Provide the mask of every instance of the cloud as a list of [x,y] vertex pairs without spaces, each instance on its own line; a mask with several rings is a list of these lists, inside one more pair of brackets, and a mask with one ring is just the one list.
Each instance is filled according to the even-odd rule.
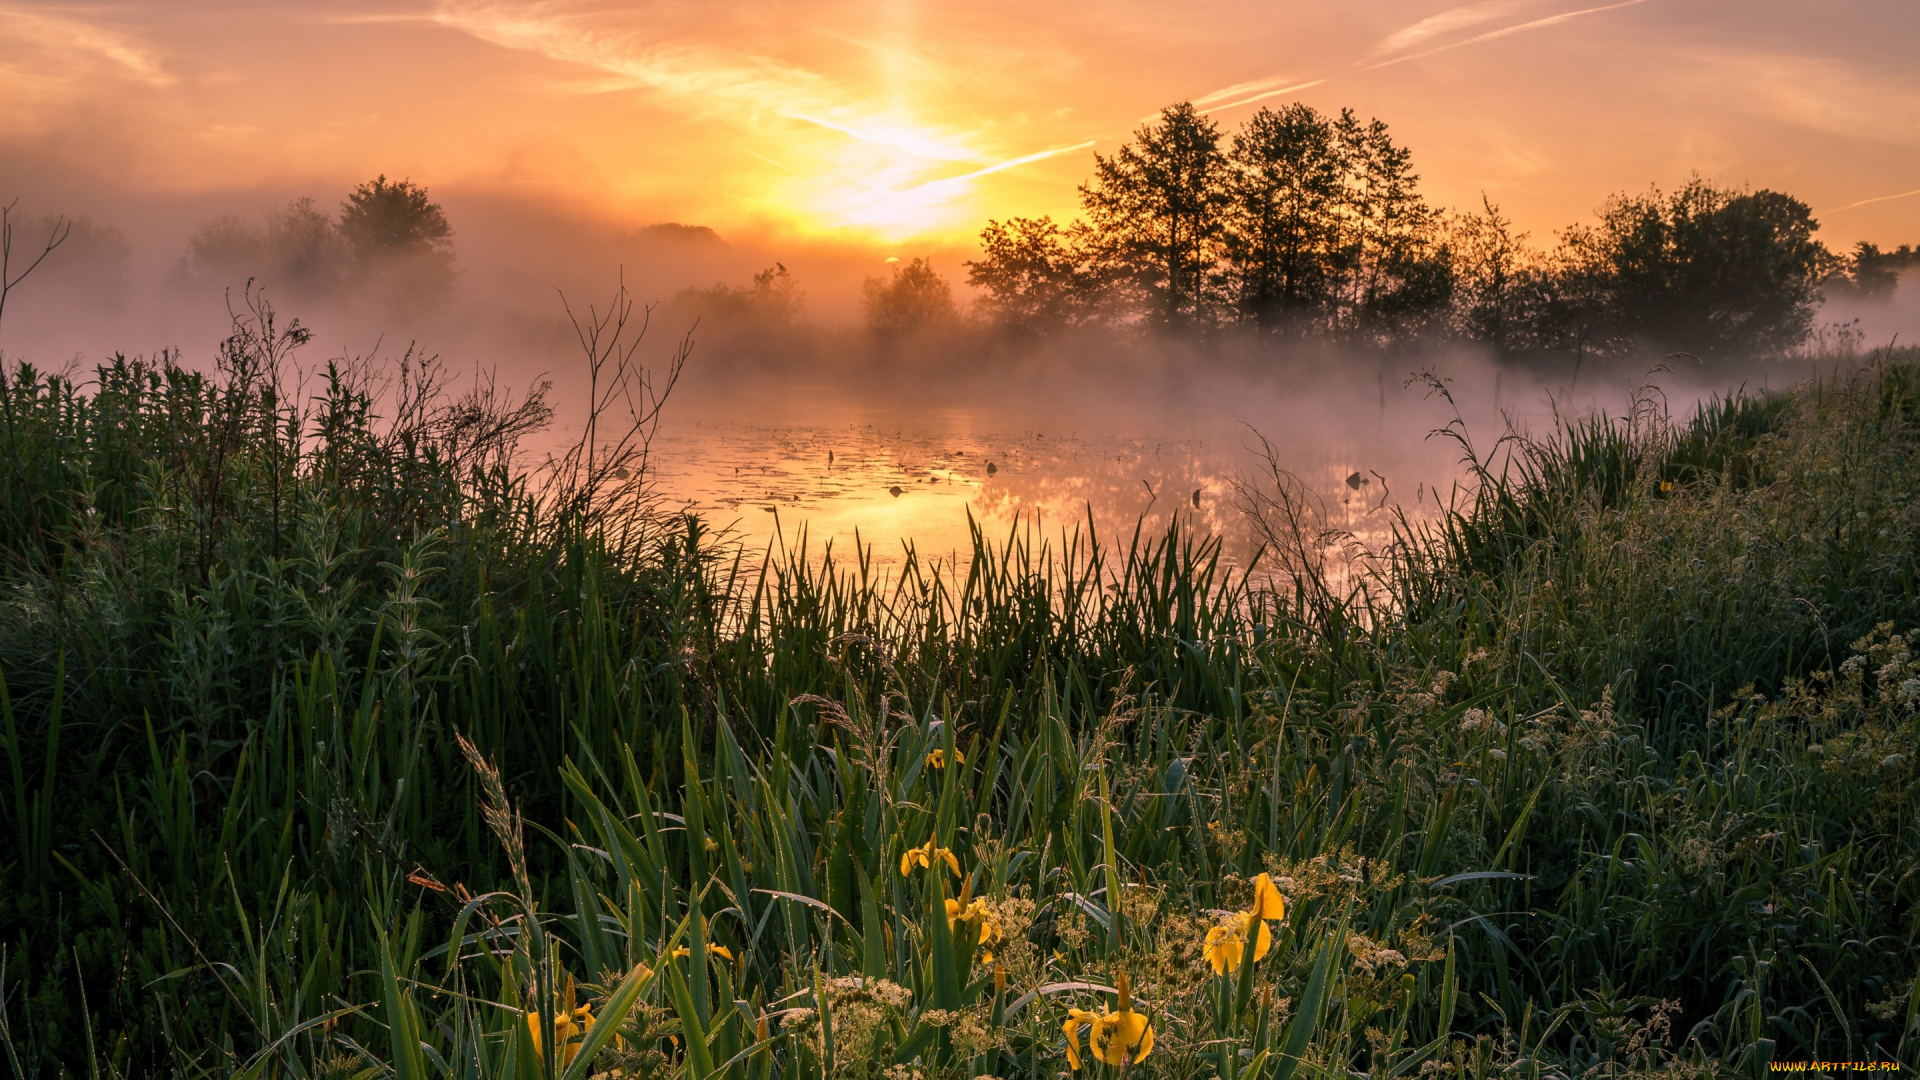
[[97,74],[102,68],[151,86],[166,86],[175,81],[151,50],[136,39],[77,20],[0,6],[0,40],[9,43],[7,66],[12,71],[68,67],[72,78],[84,74],[71,68],[86,68],[85,75]]
[[[1303,82],[1291,82],[1292,76],[1276,76],[1236,84],[1192,98],[1189,103],[1201,112],[1210,113],[1223,111],[1281,95],[1295,92],[1325,83],[1327,79],[1316,79]],[[1149,124],[1159,120],[1161,113],[1157,112],[1140,117],[1139,123]]]
[[[1369,70],[1385,67],[1433,55],[1461,47],[1493,40],[1528,31],[1550,27],[1583,16],[1635,6],[1648,0],[1620,0],[1613,3],[1566,12],[1517,24],[1432,48],[1364,65]],[[1459,11],[1464,19],[1470,13],[1477,17],[1453,26],[1439,26],[1411,38],[1414,43],[1426,40],[1452,29],[1498,17],[1499,11],[1481,18],[1477,10],[1485,5],[1467,5],[1441,14],[1384,39],[1373,55],[1378,56],[1390,51],[1383,47],[1403,35],[1413,34],[1427,24]]]
[[[129,86],[141,88],[141,98],[178,82],[155,52],[138,39],[76,19],[0,6],[0,136],[39,135],[74,124],[73,109],[85,102],[128,95]],[[98,135],[98,119],[90,122]]]
[[[1214,112],[1227,110],[1285,94],[1292,93],[1322,84],[1326,79],[1317,79],[1301,82],[1291,82],[1292,76],[1276,76],[1260,80],[1240,83],[1193,98],[1191,103],[1201,111]],[[1142,119],[1147,122],[1157,118],[1158,113]]]
[[1370,55],[1375,57],[1384,56],[1414,48],[1435,37],[1466,29],[1501,17],[1521,7],[1521,0],[1483,0],[1455,7],[1428,17],[1383,38],[1376,44]]
[[795,111],[782,111],[782,116],[843,134],[856,141],[898,150],[923,159],[954,162],[971,162],[980,160],[976,152],[922,130],[896,123],[876,123],[872,124],[844,123]]
[[1816,216],[1828,216],[1873,204],[1907,198],[1920,195],[1920,188],[1907,191],[1864,199],[1842,206],[1828,210],[1818,211]]
[[538,53],[556,61],[591,68],[609,77],[600,89],[646,88],[694,102],[779,110],[792,108],[818,110],[830,95],[824,79],[817,74],[764,57],[718,54],[694,45],[642,46],[632,34],[600,29],[580,17],[544,5],[456,2],[442,3],[428,21],[505,48]]

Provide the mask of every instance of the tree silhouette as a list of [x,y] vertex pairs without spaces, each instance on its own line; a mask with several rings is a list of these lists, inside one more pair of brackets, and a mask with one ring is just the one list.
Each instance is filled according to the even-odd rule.
[[893,266],[888,278],[869,278],[862,284],[868,329],[886,335],[905,334],[952,322],[957,314],[950,287],[925,258],[916,258],[907,264]]
[[985,258],[966,262],[969,283],[985,293],[977,304],[998,325],[1029,331],[1053,324],[1068,324],[1079,321],[1093,305],[1092,272],[1086,247],[1087,230],[1084,225],[1064,234],[1048,216],[1036,219],[1012,218],[1003,223],[991,219],[980,236]]
[[1459,329],[1469,339],[1485,342],[1503,350],[1513,347],[1521,335],[1519,310],[1534,267],[1530,267],[1525,233],[1515,234],[1511,223],[1483,192],[1483,215],[1465,214],[1456,220],[1454,253]]
[[1210,329],[1226,322],[1270,332],[1322,333],[1377,348],[1414,340],[1465,338],[1511,353],[1568,352],[1579,358],[1678,348],[1705,357],[1772,353],[1805,340],[1822,285],[1839,295],[1885,298],[1920,253],[1861,244],[1850,256],[1835,255],[1812,238],[1817,225],[1802,202],[1773,191],[1725,191],[1696,178],[1673,195],[1615,196],[1602,207],[1597,224],[1570,226],[1549,253],[1532,249],[1484,195],[1481,213],[1443,215],[1422,198],[1410,150],[1395,143],[1385,123],[1344,109],[1332,119],[1301,103],[1255,112],[1222,150],[1220,129],[1188,102],[1167,107],[1110,157],[1094,154],[1094,176],[1079,188],[1085,218],[1064,228],[1047,218],[989,221],[981,236],[983,258],[966,264],[982,310],[1000,327],[1022,330],[1105,318],[1167,330]]
[[1905,243],[1896,249],[1883,251],[1877,244],[1861,241],[1856,244],[1851,255],[1836,258],[1837,264],[1827,276],[1826,287],[1836,295],[1848,295],[1870,300],[1884,300],[1892,296],[1904,271],[1920,264],[1920,252]]
[[1111,158],[1095,154],[1095,177],[1079,190],[1100,261],[1112,278],[1142,293],[1151,319],[1164,328],[1177,329],[1206,323],[1211,314],[1209,309],[1223,247],[1228,202],[1227,165],[1217,125],[1186,102],[1162,109],[1158,122],[1136,130],[1134,142],[1121,147]]
[[1697,177],[1669,196],[1655,189],[1642,196],[1616,195],[1605,204],[1596,227],[1567,231],[1566,241],[1574,271],[1603,281],[1608,320],[1602,331],[1606,345],[1614,351],[1641,343],[1714,357],[1774,352],[1802,341],[1810,330],[1826,251],[1811,235],[1817,226],[1806,203],[1774,191],[1736,192],[1718,188]]
[[1410,150],[1394,145],[1385,123],[1375,118],[1363,124],[1349,108],[1332,124],[1344,158],[1346,221],[1341,267],[1345,272],[1344,286],[1336,291],[1340,327],[1350,335],[1381,339],[1406,329],[1408,320],[1441,309],[1451,297],[1451,278],[1446,252],[1433,250],[1437,216],[1417,191],[1418,175],[1412,171]]
[[374,258],[442,252],[451,241],[452,230],[440,206],[431,201],[427,189],[408,180],[388,181],[384,174],[358,186],[342,205],[338,229],[355,255],[363,261]]
[[1332,125],[1313,108],[1296,102],[1277,113],[1262,107],[1232,139],[1231,220],[1227,243],[1239,308],[1262,329],[1308,328],[1322,312],[1337,266],[1341,233],[1342,158]]

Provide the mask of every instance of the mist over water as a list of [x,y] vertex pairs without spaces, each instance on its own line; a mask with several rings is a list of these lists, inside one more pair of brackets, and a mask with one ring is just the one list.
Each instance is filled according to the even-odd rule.
[[[690,367],[655,443],[656,480],[665,507],[693,511],[753,552],[801,545],[815,557],[829,544],[843,562],[857,548],[881,568],[899,565],[909,545],[922,560],[966,553],[976,524],[994,542],[1017,534],[1058,544],[1090,527],[1107,542],[1178,523],[1185,532],[1221,536],[1227,563],[1246,567],[1260,543],[1237,485],[1272,485],[1272,463],[1303,483],[1325,515],[1318,522],[1373,548],[1387,541],[1400,514],[1417,520],[1447,502],[1466,475],[1461,443],[1438,433],[1453,424],[1485,459],[1508,433],[1545,435],[1560,417],[1626,412],[1635,388],[1650,385],[1676,415],[1733,386],[1721,376],[1682,370],[1627,374],[1512,368],[1465,349],[1383,356],[1311,348],[1260,356],[1208,357],[1185,348],[1138,345],[1102,356],[1045,354],[1017,366],[864,376],[828,369],[756,372],[743,380],[724,365]],[[1806,370],[1772,365],[1743,379],[1750,387],[1802,378]],[[1444,381],[1452,401],[1433,391],[1428,374]]]
[[[874,255],[735,242],[696,227],[610,228],[521,200],[448,198],[456,233],[456,276],[449,291],[427,303],[391,286],[308,295],[265,277],[259,283],[284,320],[297,316],[316,333],[298,361],[309,380],[330,358],[438,354],[459,386],[484,371],[516,391],[551,380],[554,426],[525,446],[530,463],[579,436],[586,395],[585,365],[562,303],[602,310],[621,280],[640,304],[658,303],[636,359],[658,370],[689,333],[695,348],[652,447],[651,465],[662,509],[692,511],[753,554],[784,545],[847,558],[861,548],[880,567],[898,566],[909,541],[923,558],[968,551],[974,524],[997,542],[1017,529],[1049,542],[1090,526],[1108,541],[1169,526],[1223,537],[1226,560],[1244,566],[1257,544],[1235,488],[1267,473],[1266,447],[1325,507],[1325,523],[1373,546],[1385,540],[1397,512],[1417,519],[1441,503],[1464,476],[1458,443],[1432,434],[1456,420],[1484,456],[1508,430],[1545,434],[1559,416],[1624,411],[1647,367],[1574,370],[1571,361],[1520,367],[1462,348],[1355,354],[1316,345],[1253,349],[1083,335],[1011,346],[971,327],[904,340],[880,340],[851,327],[860,277],[883,269]],[[246,285],[189,273],[185,238],[217,205],[188,202],[91,213],[83,242],[58,251],[10,300],[0,338],[6,357],[81,373],[116,352],[151,355],[171,347],[185,366],[207,368]],[[738,286],[777,261],[791,268],[805,302],[792,324],[744,326],[735,315],[688,302],[686,289]],[[1920,289],[1911,278],[1885,303],[1831,303],[1818,320],[1862,352],[1920,329]],[[1653,377],[1675,414],[1735,386],[1787,385],[1811,373],[1795,362],[1705,370],[1678,361]],[[1426,370],[1447,382],[1451,404],[1414,375]],[[231,209],[244,217],[273,209],[263,197]],[[16,237],[16,254],[38,245],[30,227]],[[952,281],[964,276],[956,258],[937,266]],[[48,207],[21,207],[30,226]]]

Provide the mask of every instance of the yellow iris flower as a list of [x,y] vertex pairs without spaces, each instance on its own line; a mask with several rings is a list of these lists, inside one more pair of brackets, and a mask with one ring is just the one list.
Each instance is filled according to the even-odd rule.
[[1262,873],[1255,878],[1255,905],[1252,913],[1262,920],[1276,921],[1285,919],[1285,903],[1277,888],[1266,873]]
[[[580,1049],[579,1043],[591,1030],[595,1021],[589,1005],[582,1005],[577,1008],[562,1012],[555,1017],[554,1030],[562,1066],[571,1064]],[[536,1055],[540,1054],[543,1048],[541,1015],[535,1010],[526,1012],[526,1020]]]
[[1269,876],[1263,872],[1255,880],[1254,907],[1250,910],[1236,914],[1208,931],[1202,955],[1217,975],[1229,974],[1235,970],[1243,957],[1248,934],[1255,934],[1254,959],[1259,961],[1270,951],[1272,940],[1267,921],[1285,919],[1285,903]]
[[937,861],[944,861],[955,877],[960,877],[960,870],[956,858],[950,850],[936,846],[936,838],[931,837],[923,847],[909,849],[902,855],[900,863],[900,872],[903,877],[908,876],[915,865],[930,869]]
[[[936,769],[943,769],[946,764],[944,748],[936,748],[927,755],[926,761],[929,766]],[[954,755],[954,759],[957,764],[965,765],[964,754],[956,748]]]
[[[727,947],[714,943],[709,943],[707,949],[710,954],[720,956],[729,961],[734,961],[734,956]],[[688,946],[679,946],[674,949],[670,956],[675,959],[683,959],[690,958],[692,952]]]
[[1067,1039],[1067,1052],[1070,1068],[1077,1070],[1081,1063],[1077,1048],[1080,1029],[1088,1029],[1088,1046],[1096,1059],[1114,1066],[1123,1066],[1143,1060],[1151,1051],[1154,1039],[1152,1026],[1145,1017],[1132,1009],[1127,976],[1123,970],[1118,977],[1118,1001],[1116,1010],[1102,1014],[1080,1009],[1070,1009],[1069,1016],[1062,1029]]
[[974,899],[969,903],[964,901],[964,895],[961,900],[947,899],[945,905],[950,931],[957,933],[961,923],[976,924],[980,927],[979,943],[984,945],[996,942],[1002,938],[1002,931],[992,919],[992,913],[983,897]]
[[[963,893],[959,900],[948,898],[945,904],[950,933],[959,933],[961,924],[979,927],[977,945],[985,946],[998,942],[1003,936],[1002,930],[992,918],[992,913],[984,897],[974,899],[969,903],[966,898],[968,885],[963,884]],[[994,954],[991,949],[984,949],[980,958],[981,964],[994,964]]]
[[1246,940],[1251,928],[1257,927],[1254,960],[1259,960],[1269,952],[1272,944],[1271,934],[1265,922],[1255,918],[1253,912],[1242,912],[1231,917],[1224,923],[1210,928],[1206,936],[1204,955],[1216,974],[1223,975],[1236,970],[1244,954]]
[[1102,1017],[1090,1011],[1076,1008],[1070,1008],[1068,1018],[1061,1028],[1067,1040],[1066,1049],[1070,1069],[1076,1070],[1082,1065],[1077,1051],[1080,1030],[1100,1023]]

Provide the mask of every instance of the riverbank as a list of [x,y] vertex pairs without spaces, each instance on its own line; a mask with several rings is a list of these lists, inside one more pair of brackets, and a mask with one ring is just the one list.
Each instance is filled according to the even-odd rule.
[[[87,396],[40,380],[13,383],[14,458],[0,479],[6,569],[0,659],[7,686],[4,827],[17,853],[0,865],[7,1051],[23,1073],[352,1075],[388,1063],[402,1075],[558,1075],[570,1026],[595,1068],[662,1076],[1047,1076],[1093,1056],[1157,1074],[1278,1080],[1342,1066],[1376,1075],[1683,1075],[1758,1070],[1768,1060],[1912,1058],[1920,849],[1914,680],[1920,355],[1901,349],[1843,380],[1715,403],[1673,422],[1647,398],[1624,419],[1577,423],[1535,442],[1471,448],[1478,486],[1447,515],[1408,525],[1367,564],[1371,593],[1250,585],[1209,538],[1180,532],[1060,544],[978,537],[972,561],[949,573],[909,557],[887,575],[806,560],[745,574],[684,518],[621,533],[539,501],[453,402],[399,435],[342,385],[293,433],[271,384],[124,368]],[[1285,490],[1257,483],[1274,537],[1288,541]],[[1094,1046],[1069,1009],[1116,1017]],[[1285,911],[1260,900],[1263,873]]]

